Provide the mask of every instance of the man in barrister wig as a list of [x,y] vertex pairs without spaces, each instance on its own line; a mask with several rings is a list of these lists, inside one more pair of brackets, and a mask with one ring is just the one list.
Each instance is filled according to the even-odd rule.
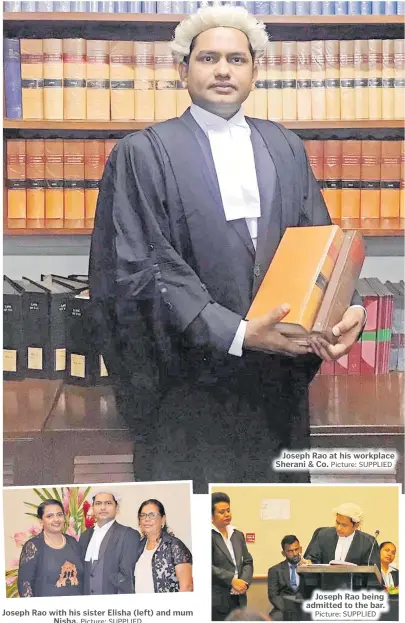
[[192,105],[182,116],[126,136],[114,149],[107,163],[101,185],[90,256],[90,287],[106,365],[115,384],[118,408],[134,430],[136,480],[193,479],[195,492],[206,492],[208,482],[263,482],[308,481],[307,473],[286,474],[272,471],[272,461],[281,449],[309,446],[308,387],[323,358],[339,358],[357,339],[363,325],[364,309],[350,306],[335,329],[339,344],[333,346],[322,340],[310,348],[295,344],[273,328],[288,312],[288,305],[272,310],[266,315],[246,323],[244,319],[287,226],[329,225],[331,221],[299,137],[274,122],[244,117],[241,105],[254,87],[257,74],[256,61],[265,51],[268,40],[264,25],[242,7],[216,6],[201,9],[178,25],[172,47],[182,80],[191,95]]

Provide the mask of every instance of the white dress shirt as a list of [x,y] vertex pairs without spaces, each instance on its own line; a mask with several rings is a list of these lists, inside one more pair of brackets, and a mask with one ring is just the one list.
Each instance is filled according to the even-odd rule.
[[96,524],[94,527],[94,531],[87,548],[85,557],[85,561],[94,561],[98,560],[99,554],[99,550],[102,542],[106,534],[116,520],[114,519],[100,527]]
[[353,533],[346,537],[338,537],[338,542],[336,546],[335,553],[335,560],[338,561],[338,560],[345,561],[348,552],[352,542],[355,535],[355,530]]
[[157,548],[157,544],[153,550],[149,550],[145,547],[141,555],[136,564],[135,571],[135,593],[154,593],[154,586],[152,568],[152,559]]
[[382,569],[381,568],[381,573],[385,587],[393,587],[395,586],[391,572],[393,571],[397,571],[396,567],[395,567],[391,564],[389,564],[387,573],[384,573]]
[[212,529],[220,534],[223,539],[228,550],[235,567],[234,578],[238,577],[237,565],[234,552],[233,547],[231,540],[231,537],[236,528],[230,525],[226,526],[227,538],[224,537],[222,533],[218,530],[214,524],[212,524]]

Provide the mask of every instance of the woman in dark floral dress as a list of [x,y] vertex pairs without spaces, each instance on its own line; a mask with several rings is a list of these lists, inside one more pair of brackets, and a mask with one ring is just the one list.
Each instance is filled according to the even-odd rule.
[[168,531],[164,506],[161,502],[155,499],[150,499],[143,502],[138,511],[139,526],[143,537],[140,544],[139,554],[135,569],[135,593],[189,592],[193,590],[192,569],[192,554],[183,542]]
[[65,516],[63,505],[58,500],[50,499],[42,502],[38,507],[37,514],[43,530],[41,534],[30,539],[23,546],[19,562],[18,581],[19,597],[66,596],[83,595],[83,564],[79,545],[73,537],[63,533],[65,525]]

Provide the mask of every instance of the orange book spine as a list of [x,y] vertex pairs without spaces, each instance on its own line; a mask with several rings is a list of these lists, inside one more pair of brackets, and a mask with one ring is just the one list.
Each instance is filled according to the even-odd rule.
[[135,101],[134,78],[134,61],[133,50],[134,46],[132,41],[111,41],[110,46],[110,67],[111,101],[111,120],[131,120],[135,118]]
[[45,181],[46,185],[45,196],[45,228],[63,228],[64,206],[64,169],[63,160],[64,156],[62,139],[51,139],[45,141]]
[[354,40],[354,53],[355,101],[355,119],[369,119],[369,100],[368,77],[368,40]]
[[191,99],[189,93],[187,89],[180,80],[177,81],[176,96],[176,114],[178,118],[188,109],[191,104]]
[[248,96],[246,100],[242,103],[242,108],[244,115],[250,117],[254,117],[254,91],[251,91]]
[[360,218],[361,184],[361,141],[357,140],[344,140],[342,143],[342,179],[341,202],[341,218]]
[[381,141],[377,140],[363,140],[361,148],[361,218],[369,218],[378,219],[380,215],[380,203],[381,155]]
[[382,118],[382,40],[377,40],[371,39],[368,41],[369,47],[369,75],[368,79],[369,95],[369,118],[379,120]]
[[151,121],[155,119],[155,80],[154,57],[154,42],[148,42],[134,41],[134,73],[135,95],[135,120],[140,121]]
[[297,120],[297,107],[296,86],[297,72],[297,41],[281,41],[282,59],[281,58],[282,67],[282,120]]
[[304,143],[308,158],[310,164],[315,177],[317,180],[320,188],[323,192],[324,168],[324,140],[305,140]]
[[84,143],[85,165],[85,227],[90,228],[94,226],[94,220],[99,190],[100,181],[104,170],[105,148],[104,142],[100,140],[86,140]]
[[62,120],[64,116],[63,109],[63,48],[61,39],[43,39],[43,61],[44,83],[44,117],[48,120]]
[[382,118],[385,120],[390,120],[395,118],[395,76],[394,53],[394,40],[388,39],[382,41]]
[[341,116],[340,74],[339,49],[339,40],[325,40],[325,66],[326,88],[325,96],[326,102],[326,118],[329,120],[339,120]]
[[267,56],[265,55],[257,59],[257,64],[258,72],[257,79],[255,83],[255,88],[253,92],[254,111],[254,117],[263,119],[267,119]]
[[86,61],[87,109],[86,118],[90,120],[110,120],[110,86],[109,41],[103,40],[86,40]]
[[30,139],[26,141],[26,158],[27,212],[27,228],[45,228],[45,143],[43,139]]
[[300,120],[312,120],[311,87],[311,79],[312,75],[311,68],[311,41],[297,41],[297,115]]
[[169,42],[163,41],[154,42],[155,92],[155,120],[165,120],[171,118],[176,117],[176,96],[177,76],[175,63],[169,46]]
[[83,39],[63,39],[63,61],[64,83],[63,95],[64,99],[64,119],[69,120],[86,120],[86,41]]
[[44,118],[43,97],[43,39],[20,39],[21,61],[22,100],[23,119],[36,119],[41,120]]
[[117,140],[113,139],[106,139],[104,142],[104,166],[107,162],[111,152],[117,143]]
[[326,119],[326,103],[325,82],[326,78],[325,51],[325,42],[320,40],[311,41],[311,82],[312,104],[312,119],[317,120],[322,120]]
[[381,141],[381,189],[380,202],[381,200],[380,215],[381,218],[398,218],[400,215],[400,189],[401,167],[401,141],[387,141]]
[[394,42],[394,57],[395,79],[395,119],[404,119],[405,88],[405,39],[396,39]]
[[8,139],[6,144],[7,156],[7,226],[10,228],[26,228],[26,141],[22,139]]
[[355,117],[355,113],[354,66],[354,41],[346,40],[340,40],[340,80],[341,102],[341,120],[353,120]]
[[65,178],[64,185],[64,228],[83,228],[85,217],[84,174],[84,141],[80,140],[64,140],[64,174]]
[[270,41],[267,45],[267,84],[268,106],[268,119],[275,120],[282,120],[282,105],[283,101],[282,94],[282,65],[281,67],[282,46],[281,41]]
[[401,142],[401,166],[400,189],[400,218],[403,219],[405,218],[405,142],[403,139]]
[[332,220],[337,220],[341,218],[341,191],[342,169],[342,141],[338,140],[328,140],[324,142],[324,189],[323,193],[325,201],[327,205],[328,211]]

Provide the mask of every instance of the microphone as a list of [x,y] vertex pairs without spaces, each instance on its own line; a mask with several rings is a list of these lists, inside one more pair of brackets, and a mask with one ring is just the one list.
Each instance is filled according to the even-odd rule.
[[377,538],[380,533],[379,529],[378,531],[377,529],[374,534],[373,544],[371,549],[370,552],[368,559],[367,566],[369,566],[371,558],[371,557],[375,543],[378,545]]

